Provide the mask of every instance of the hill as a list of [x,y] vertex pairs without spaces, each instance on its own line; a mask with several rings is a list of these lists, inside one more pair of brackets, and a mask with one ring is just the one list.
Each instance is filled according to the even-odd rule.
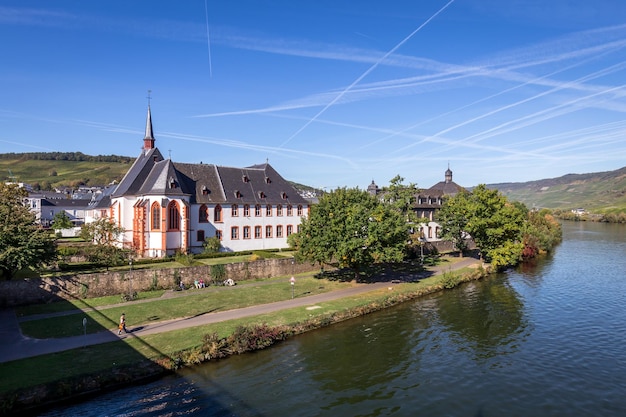
[[114,181],[119,181],[129,169],[136,158],[115,155],[103,156],[91,156],[76,152],[65,153],[54,152],[50,153],[14,153],[0,154],[0,180],[28,183],[36,189],[48,190],[54,188],[70,187],[75,188],[80,185],[93,186],[102,186],[107,185]]
[[[54,188],[63,188],[68,187],[74,189],[80,186],[105,186],[115,181],[119,182],[126,173],[136,158],[116,155],[100,156],[92,156],[77,152],[62,153],[58,152],[38,152],[36,153],[12,153],[0,154],[0,181],[7,181],[26,183],[30,185],[35,189],[50,190]],[[315,195],[320,191],[312,187],[291,182],[298,191]]]
[[570,210],[581,207],[587,211],[606,214],[613,213],[626,212],[626,166],[618,170],[583,174],[568,174],[561,177],[521,183],[508,183],[488,184],[487,188],[496,189],[511,200],[523,202],[529,207]]

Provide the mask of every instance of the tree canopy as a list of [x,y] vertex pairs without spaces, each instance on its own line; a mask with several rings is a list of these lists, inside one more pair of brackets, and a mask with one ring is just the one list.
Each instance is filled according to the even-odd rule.
[[73,224],[71,220],[67,214],[66,211],[61,211],[57,213],[56,213],[53,219],[52,223],[52,227],[55,229],[68,229],[73,227]]
[[546,212],[529,211],[522,203],[510,202],[499,191],[487,189],[485,185],[479,185],[470,193],[462,192],[452,197],[445,199],[442,208],[438,214],[437,219],[442,227],[442,236],[452,239],[460,250],[465,248],[464,238],[466,233],[470,234],[481,253],[482,257],[497,269],[510,265],[515,265],[524,257],[531,257],[540,251],[549,251],[561,240],[561,228],[554,218]]
[[296,257],[299,261],[316,262],[342,268],[349,268],[353,270],[357,279],[363,269],[374,263],[397,262],[402,261],[408,236],[407,225],[400,212],[366,192],[357,188],[339,188],[331,192],[324,194],[316,205],[311,208],[310,215],[302,220],[300,232],[290,235],[288,239],[289,244],[297,250]]
[[94,244],[89,249],[87,254],[90,261],[107,267],[121,264],[125,262],[127,255],[125,251],[115,246],[117,239],[125,230],[107,218],[103,217],[90,223],[84,224],[81,229],[81,238]]
[[19,271],[25,268],[38,268],[56,259],[56,245],[55,240],[48,231],[41,228],[36,222],[36,215],[23,203],[28,192],[14,184],[0,183],[0,272],[5,279],[10,279]]

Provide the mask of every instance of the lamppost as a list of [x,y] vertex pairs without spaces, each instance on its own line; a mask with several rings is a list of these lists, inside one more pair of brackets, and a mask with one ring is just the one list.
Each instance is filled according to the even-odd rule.
[[292,299],[294,298],[295,284],[295,278],[293,275],[290,279],[290,281],[292,292]]
[[132,259],[132,255],[129,254],[129,297],[132,301],[133,298],[132,287],[132,265],[133,261]]

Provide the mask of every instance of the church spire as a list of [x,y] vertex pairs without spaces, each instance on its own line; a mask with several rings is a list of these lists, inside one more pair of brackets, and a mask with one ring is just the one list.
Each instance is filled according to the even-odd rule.
[[154,146],[155,139],[153,135],[152,123],[151,114],[150,102],[151,96],[150,98],[151,89],[148,92],[148,107],[146,124],[144,142],[144,147],[143,145],[144,150],[152,149],[156,146]]

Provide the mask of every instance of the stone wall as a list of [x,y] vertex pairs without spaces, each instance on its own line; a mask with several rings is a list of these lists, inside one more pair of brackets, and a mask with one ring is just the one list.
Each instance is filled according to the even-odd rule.
[[[71,275],[55,277],[4,281],[0,281],[0,307],[14,307],[22,305],[45,303],[67,299],[83,298],[125,294],[157,288],[168,289],[173,289],[181,279],[188,287],[192,286],[195,279],[203,278],[207,284],[211,281],[211,266],[198,266],[196,267],[156,269],[150,270],[131,270],[89,274]],[[225,264],[226,274],[225,279],[230,278],[237,282],[248,280],[313,271],[319,268],[308,263],[302,264],[292,264],[292,259],[265,259],[248,262]]]

